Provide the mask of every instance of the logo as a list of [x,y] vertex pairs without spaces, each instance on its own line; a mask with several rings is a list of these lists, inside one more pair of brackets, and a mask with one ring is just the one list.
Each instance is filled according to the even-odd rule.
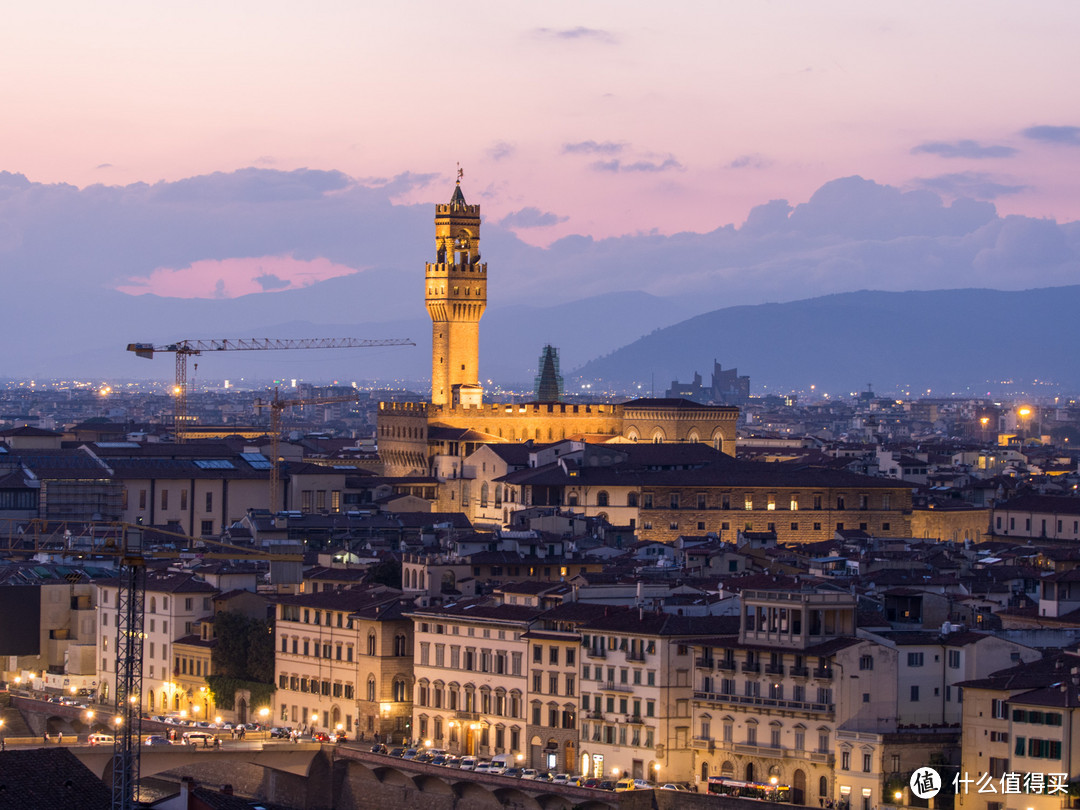
[[913,772],[909,782],[912,793],[920,799],[927,799],[935,797],[941,789],[942,785],[941,777],[935,769],[928,767],[922,767]]

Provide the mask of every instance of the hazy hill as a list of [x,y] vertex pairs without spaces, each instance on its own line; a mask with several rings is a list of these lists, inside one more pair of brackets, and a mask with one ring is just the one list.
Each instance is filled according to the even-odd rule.
[[694,370],[702,372],[707,384],[714,358],[726,367],[734,366],[751,377],[752,391],[816,387],[819,392],[849,392],[862,390],[871,382],[877,391],[931,390],[936,394],[986,392],[987,381],[1048,381],[1080,390],[1080,365],[1076,358],[1076,314],[1080,309],[1080,285],[1012,292],[978,289],[917,292],[853,292],[779,304],[729,307],[704,314],[659,330],[575,370],[581,377],[607,380],[626,385],[653,381],[659,394],[675,379],[689,380]]

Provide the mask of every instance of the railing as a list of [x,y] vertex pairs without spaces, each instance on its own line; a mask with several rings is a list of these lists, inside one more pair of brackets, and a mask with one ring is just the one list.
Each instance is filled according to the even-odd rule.
[[740,670],[744,673],[760,673],[761,669],[760,663],[756,662],[743,662]]
[[711,752],[715,750],[715,742],[712,738],[698,737],[694,737],[692,740],[692,748],[705,749]]
[[813,677],[822,680],[831,680],[833,676],[831,668],[826,667],[824,668],[819,667],[813,670]]
[[729,659],[724,660],[718,660],[715,665],[717,670],[729,671],[734,672],[736,669],[736,661]]
[[765,666],[765,673],[779,675],[783,675],[785,670],[784,666],[781,664],[770,664]]
[[799,667],[793,666],[789,668],[789,674],[794,677],[800,677],[805,678],[809,676],[809,670],[806,666]]
[[455,711],[454,715],[455,719],[463,720],[478,721],[480,718],[480,712]]
[[626,656],[626,660],[631,661],[636,661],[641,662],[645,661],[646,654],[643,649],[639,651],[631,651],[627,652]]
[[586,647],[585,650],[587,656],[591,658],[606,658],[606,649],[590,647]]
[[702,700],[740,705],[760,706],[766,708],[789,709],[819,713],[830,713],[834,711],[834,703],[820,703],[755,696],[745,696],[699,691],[695,691],[694,696],[696,700]]
[[609,691],[626,692],[628,693],[633,692],[633,688],[628,684],[617,684],[613,681],[606,681],[601,684],[599,688]]
[[714,659],[709,658],[700,657],[695,659],[695,666],[699,668],[705,668],[710,669],[714,667]]

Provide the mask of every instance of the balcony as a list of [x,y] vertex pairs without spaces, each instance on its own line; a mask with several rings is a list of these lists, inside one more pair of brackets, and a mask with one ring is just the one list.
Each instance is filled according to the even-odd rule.
[[591,711],[586,713],[586,719],[600,720],[604,720],[604,715],[602,711]]
[[711,752],[715,750],[715,742],[712,738],[698,737],[694,737],[692,740],[692,747],[695,749],[701,749]]
[[734,660],[727,659],[723,660],[718,660],[715,665],[717,670],[734,672],[736,669],[736,663]]
[[757,674],[761,672],[761,666],[759,662],[743,662],[740,670],[744,673],[753,673]]
[[626,660],[629,661],[644,662],[646,657],[645,650],[639,650],[637,651],[628,651],[626,654]]
[[773,675],[784,675],[785,667],[781,664],[770,664],[765,666],[765,673]]
[[479,721],[481,716],[479,712],[455,711],[454,714],[454,718],[458,720],[469,721]]
[[606,659],[606,649],[591,647],[587,647],[585,650],[586,657],[593,658]]
[[818,667],[813,670],[813,678],[820,680],[832,680],[833,676],[831,668],[825,667]]
[[695,659],[695,666],[699,668],[710,669],[714,668],[714,659],[700,657]]
[[695,700],[744,706],[753,706],[783,710],[793,710],[818,714],[823,713],[833,713],[835,704],[829,703],[819,703],[754,696],[745,696],[708,692],[694,691]]
[[632,693],[634,691],[632,686],[628,684],[618,684],[613,681],[605,681],[600,686],[601,690]]
[[789,668],[789,673],[792,677],[807,678],[809,677],[809,670],[806,666],[799,667],[793,666]]

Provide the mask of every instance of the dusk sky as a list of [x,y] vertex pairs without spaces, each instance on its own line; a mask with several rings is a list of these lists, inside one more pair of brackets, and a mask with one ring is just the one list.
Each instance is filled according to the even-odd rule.
[[[0,36],[1,170],[23,175],[35,187],[71,183],[87,205],[104,185],[132,197],[139,184],[168,184],[251,167],[284,171],[307,168],[341,173],[353,187],[372,189],[394,204],[445,202],[459,161],[468,199],[482,204],[486,222],[511,230],[527,244],[544,247],[569,234],[605,237],[709,231],[745,222],[752,208],[780,198],[798,206],[830,180],[855,175],[906,192],[930,189],[948,204],[959,195],[993,203],[998,213],[1071,222],[1080,219],[1080,86],[1076,81],[1080,4],[1073,2],[673,2],[415,2],[396,4],[341,2],[58,2],[9,6]],[[297,287],[364,269],[310,249],[305,259],[280,251],[216,251],[207,248],[180,263],[140,266],[102,283],[128,293],[218,297]],[[6,229],[33,228],[32,198],[18,208],[30,224]]]

